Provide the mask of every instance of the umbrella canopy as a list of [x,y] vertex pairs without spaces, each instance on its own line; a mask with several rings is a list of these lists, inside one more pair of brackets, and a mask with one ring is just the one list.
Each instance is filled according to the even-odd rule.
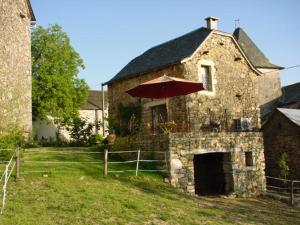
[[202,90],[204,90],[203,85],[203,84],[199,82],[195,82],[183,79],[181,79],[164,75],[160,77],[146,82],[141,84],[134,88],[127,91],[125,91],[133,97],[152,98],[153,98],[157,99],[171,97],[186,95],[195,92]]

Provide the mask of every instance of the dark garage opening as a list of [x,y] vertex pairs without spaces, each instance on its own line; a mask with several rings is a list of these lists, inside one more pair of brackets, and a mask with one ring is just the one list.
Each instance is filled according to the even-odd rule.
[[208,153],[204,154],[194,155],[194,173],[195,189],[195,193],[199,195],[211,195],[226,194],[228,191],[228,185],[226,188],[226,175],[224,171],[224,165],[229,159],[229,153]]

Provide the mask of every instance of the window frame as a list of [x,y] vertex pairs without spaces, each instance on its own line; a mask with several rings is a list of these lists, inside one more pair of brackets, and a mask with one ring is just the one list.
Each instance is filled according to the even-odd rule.
[[244,152],[245,160],[245,166],[249,168],[250,167],[254,167],[255,165],[254,157],[253,156],[253,152],[251,151],[246,151]]
[[203,90],[199,92],[202,95],[215,95],[215,86],[217,82],[215,78],[215,69],[213,61],[209,60],[199,60],[198,65],[198,80],[203,83],[205,82],[203,80],[202,67],[204,67],[208,68],[209,76],[210,74],[211,86],[211,90]]

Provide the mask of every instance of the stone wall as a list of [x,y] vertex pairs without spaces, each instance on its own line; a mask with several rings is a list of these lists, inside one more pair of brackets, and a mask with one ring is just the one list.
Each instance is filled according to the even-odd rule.
[[[229,153],[230,159],[225,159],[227,163],[223,164],[225,173],[226,185],[227,190],[240,197],[245,197],[259,195],[265,191],[264,163],[263,144],[262,134],[257,132],[233,133],[225,133],[180,133],[170,134],[169,146],[170,152],[171,164],[171,183],[175,186],[179,187],[187,192],[194,193],[194,156],[200,154],[219,152],[225,153]],[[249,151],[252,151],[254,164],[253,166],[246,166],[245,161],[245,152]],[[234,179],[231,184],[230,179]]]
[[199,52],[190,60],[184,63],[185,67],[184,78],[191,80],[201,80],[199,73],[199,69],[200,65],[211,65],[213,78],[213,92],[203,91],[187,96],[188,108],[189,106],[191,124],[194,125],[193,130],[198,131],[205,128],[210,122],[210,120],[217,120],[221,121],[221,127],[228,131],[234,131],[234,126],[233,121],[238,118],[247,117],[252,119],[253,127],[260,128],[260,123],[258,95],[258,75],[252,70],[247,62],[243,57],[235,44],[229,36],[214,34],[202,46]]
[[289,120],[283,115],[280,112],[276,111],[275,112],[270,119],[267,124],[263,127],[264,131],[264,142],[266,165],[266,175],[274,177],[280,177],[280,170],[278,165],[278,161],[282,153],[286,152],[289,156],[289,160],[288,164],[290,169],[290,173],[289,178],[292,179],[300,180],[300,166],[299,162],[300,158],[300,127],[295,124]]
[[261,111],[261,115],[262,119],[269,114],[272,113],[278,104],[282,94],[281,88],[280,75],[279,70],[263,69],[259,69],[261,73],[264,73],[259,76],[259,102]]
[[30,14],[28,9],[26,0],[0,0],[0,25],[1,29],[0,36],[0,91],[1,95],[0,102],[0,122],[1,126],[6,127],[11,124],[16,125],[23,129],[26,133],[31,131],[32,118],[31,109],[31,55]]

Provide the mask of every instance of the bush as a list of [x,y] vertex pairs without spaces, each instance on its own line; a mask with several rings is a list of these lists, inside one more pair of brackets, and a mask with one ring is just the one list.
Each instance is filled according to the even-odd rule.
[[280,177],[285,178],[283,179],[287,179],[287,177],[289,174],[290,170],[288,165],[289,161],[289,158],[287,153],[285,152],[281,154],[279,159],[278,162],[277,161],[280,171]]
[[[21,130],[14,127],[10,127],[10,128],[0,130],[0,149],[13,149],[19,146],[20,147],[22,147],[23,146],[25,142],[25,138],[23,133]],[[0,151],[0,159],[3,160],[8,160],[11,156],[13,153],[13,151]]]
[[88,123],[88,121],[86,119],[78,117],[77,117],[73,119],[72,120],[72,121],[67,128],[68,131],[70,131],[70,135],[73,140],[70,144],[73,145],[88,145],[89,143],[89,137],[92,135],[93,129],[95,125],[91,123]]
[[10,149],[15,148],[18,146],[23,146],[25,142],[25,138],[22,131],[18,129],[14,128],[8,128],[10,129],[2,130],[0,132],[0,149]]
[[92,134],[91,136],[90,134],[88,141],[90,145],[95,145],[101,143],[102,143],[102,142],[104,139],[102,135],[98,134]]

